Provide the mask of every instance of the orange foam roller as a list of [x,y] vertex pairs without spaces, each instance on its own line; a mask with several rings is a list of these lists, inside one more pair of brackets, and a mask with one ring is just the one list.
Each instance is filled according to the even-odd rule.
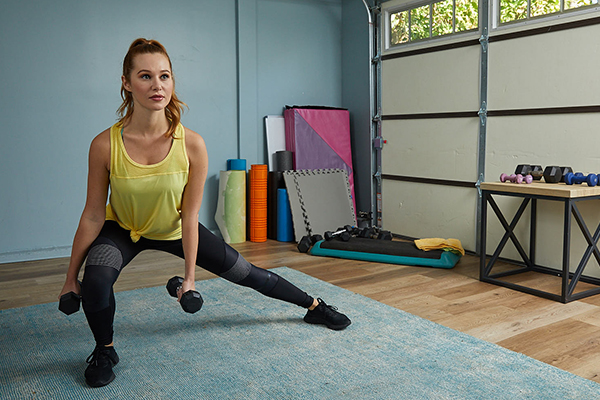
[[249,172],[250,188],[250,216],[249,220],[250,226],[250,241],[255,242],[265,242],[267,239],[267,193],[268,171],[267,165],[257,164],[252,164]]

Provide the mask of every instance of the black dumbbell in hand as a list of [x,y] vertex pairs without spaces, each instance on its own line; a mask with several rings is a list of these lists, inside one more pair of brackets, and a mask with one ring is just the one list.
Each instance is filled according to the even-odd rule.
[[[200,310],[203,304],[203,300],[199,292],[194,290],[190,290],[182,294],[180,301],[181,306],[184,311],[190,313],[194,313]],[[173,276],[168,282],[166,286],[167,290],[171,296],[177,298],[178,296],[177,292],[182,288],[183,283],[184,279],[178,276]]]
[[[66,315],[70,315],[78,311],[80,307],[81,300],[81,296],[72,291],[64,294],[60,297],[58,309]],[[81,282],[79,282],[79,283],[81,287]]]

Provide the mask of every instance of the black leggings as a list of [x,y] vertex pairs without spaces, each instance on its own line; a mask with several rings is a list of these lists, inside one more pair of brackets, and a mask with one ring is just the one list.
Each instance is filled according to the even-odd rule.
[[[98,345],[107,345],[113,342],[113,323],[115,311],[115,302],[113,286],[123,268],[140,252],[147,249],[160,250],[184,258],[182,240],[165,241],[151,240],[142,237],[137,243],[132,242],[129,231],[122,228],[115,221],[106,221],[98,237],[92,244],[88,253],[82,285],[82,301],[84,311],[93,334]],[[272,272],[257,267],[249,263],[235,250],[199,223],[199,240],[196,264],[201,267],[234,283],[254,289],[267,296],[308,308],[313,304],[313,298],[283,278]]]

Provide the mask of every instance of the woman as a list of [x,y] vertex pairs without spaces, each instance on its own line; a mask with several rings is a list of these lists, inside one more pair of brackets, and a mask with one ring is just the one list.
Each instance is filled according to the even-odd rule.
[[[230,246],[199,224],[198,219],[208,167],[206,146],[201,136],[181,125],[180,120],[183,104],[175,94],[171,61],[164,47],[158,41],[138,39],[132,43],[124,60],[121,93],[123,102],[118,111],[121,118],[117,123],[97,136],[90,145],[87,199],[75,236],[66,281],[60,295],[70,292],[81,293],[84,311],[97,345],[89,357],[85,377],[88,384],[94,387],[108,385],[115,377],[112,368],[120,361],[113,345],[113,322],[115,311],[114,284],[123,268],[140,252],[147,249],[163,250],[185,259],[185,278],[177,296],[195,288],[195,265],[199,266],[237,284],[252,288],[267,296],[289,302],[308,309],[304,319],[307,323],[322,324],[339,331],[351,324],[350,320],[320,299],[315,299],[276,274],[252,265]],[[86,264],[81,288],[76,280],[84,259]],[[106,206],[110,186],[110,200]]]

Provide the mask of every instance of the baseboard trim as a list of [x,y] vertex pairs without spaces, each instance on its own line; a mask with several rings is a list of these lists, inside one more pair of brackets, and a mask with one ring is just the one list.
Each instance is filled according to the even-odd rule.
[[46,248],[15,251],[0,253],[0,264],[12,263],[19,262],[58,258],[69,257],[71,252],[71,246],[58,246],[54,247],[50,247]]

